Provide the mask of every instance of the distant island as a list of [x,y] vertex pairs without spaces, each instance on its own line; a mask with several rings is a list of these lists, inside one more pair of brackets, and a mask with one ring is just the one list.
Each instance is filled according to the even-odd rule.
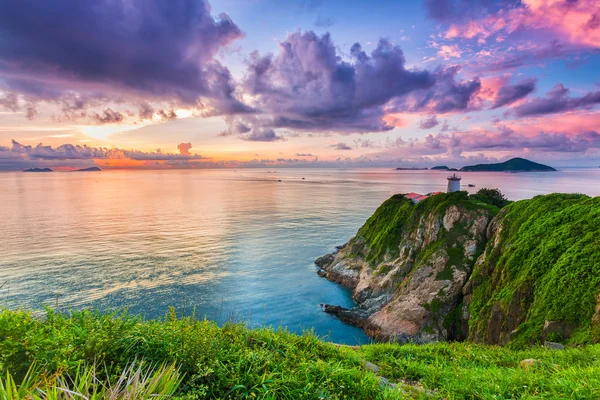
[[454,168],[450,168],[450,167],[443,165],[445,166],[435,166],[430,169],[433,170],[437,170],[454,171],[458,171],[458,169]]
[[75,170],[72,172],[99,172],[102,170],[98,167],[94,167],[96,166],[92,167]]
[[31,168],[23,171],[24,172],[53,172],[53,170],[49,168]]
[[537,163],[523,158],[513,158],[501,163],[481,164],[466,166],[460,169],[460,171],[471,172],[501,172],[505,171],[510,172],[543,172],[556,171],[556,169],[546,165]]

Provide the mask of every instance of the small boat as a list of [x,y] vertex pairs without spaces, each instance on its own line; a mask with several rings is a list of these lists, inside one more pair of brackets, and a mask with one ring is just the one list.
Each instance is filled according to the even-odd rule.
[[469,184],[466,186],[471,187],[475,187],[475,185],[473,184]]

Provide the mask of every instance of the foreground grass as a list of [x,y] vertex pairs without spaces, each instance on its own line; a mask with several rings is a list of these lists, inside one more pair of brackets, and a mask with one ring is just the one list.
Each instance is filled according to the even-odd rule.
[[[123,314],[98,314],[86,311],[65,315],[49,312],[45,318],[36,318],[24,311],[0,311],[0,371],[9,371],[15,382],[20,383],[31,369],[26,381],[31,388],[38,385],[47,390],[57,386],[54,382],[60,382],[67,388],[86,386],[80,381],[93,380],[101,388],[111,388],[125,376],[133,375],[132,362],[150,379],[158,371],[176,366],[169,375],[172,382],[165,382],[155,390],[174,390],[177,398],[350,399],[401,399],[405,398],[484,399],[538,398],[600,399],[600,345],[558,351],[537,348],[521,351],[457,343],[422,345],[371,345],[353,348],[325,343],[312,334],[300,336],[281,330],[275,331],[268,329],[249,330],[242,325],[227,325],[221,328],[212,322],[176,317],[174,313],[161,320],[146,321]],[[519,365],[520,361],[528,358],[541,360],[537,366],[524,371]],[[382,369],[376,374],[365,367],[364,359],[376,364]],[[385,377],[397,387],[382,386],[380,377]],[[4,388],[12,378],[0,378]],[[85,373],[86,379],[78,378],[82,371],[94,371]]]

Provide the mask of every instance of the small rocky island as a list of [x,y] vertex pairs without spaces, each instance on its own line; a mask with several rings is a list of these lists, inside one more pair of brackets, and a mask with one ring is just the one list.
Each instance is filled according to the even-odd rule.
[[94,167],[79,169],[72,172],[99,172],[102,170],[98,167],[94,166]]
[[24,172],[53,172],[53,170],[49,168],[31,168],[23,171]]
[[460,171],[471,172],[551,172],[557,170],[552,167],[521,158],[513,158],[502,163],[482,164],[471,165],[463,167]]
[[600,256],[597,239],[600,235],[600,199],[577,194],[551,194],[508,204],[497,202],[503,196],[490,195],[490,188],[473,195],[463,191],[433,195],[416,204],[404,195],[395,195],[383,203],[359,230],[354,238],[334,252],[316,260],[321,276],[352,289],[356,307],[347,309],[334,305],[323,305],[325,311],[348,323],[362,328],[370,337],[383,341],[419,343],[450,340],[463,340],[491,344],[527,344],[545,342],[560,342],[564,344],[600,343]]

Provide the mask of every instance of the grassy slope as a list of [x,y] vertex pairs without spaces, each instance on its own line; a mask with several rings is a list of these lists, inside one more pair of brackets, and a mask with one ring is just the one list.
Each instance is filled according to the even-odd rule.
[[[135,359],[153,363],[176,363],[184,376],[178,395],[185,398],[376,399],[423,398],[461,399],[466,398],[600,398],[600,346],[555,351],[538,348],[517,352],[503,348],[454,343],[444,343],[416,346],[383,344],[363,346],[359,348],[338,347],[321,341],[313,335],[298,336],[284,331],[249,330],[240,325],[229,325],[219,329],[214,323],[186,318],[178,319],[171,315],[161,321],[146,321],[122,315],[100,315],[85,311],[68,316],[51,313],[44,319],[36,319],[26,312],[2,311],[0,315],[0,370],[9,369],[19,379],[34,360],[49,372],[74,373],[83,362],[107,364],[111,376],[116,376]],[[363,358],[383,367],[379,374],[401,384],[397,389],[382,389],[378,377],[363,366]],[[542,359],[542,364],[527,371],[519,368],[519,361],[526,358]]]
[[533,287],[533,297],[525,300],[524,304],[530,305],[525,321],[513,337],[514,344],[520,345],[540,337],[545,320],[568,321],[575,323],[579,327],[568,342],[575,343],[600,342],[600,326],[592,327],[591,322],[600,285],[600,197],[592,198],[582,195],[554,194],[516,202],[506,207],[499,216],[503,226],[500,236],[500,244],[488,252],[485,263],[473,272],[473,280],[476,284],[472,302],[470,326],[472,331],[483,331],[491,313],[492,307],[496,305],[508,312],[508,305],[516,292],[526,292],[525,287]]

